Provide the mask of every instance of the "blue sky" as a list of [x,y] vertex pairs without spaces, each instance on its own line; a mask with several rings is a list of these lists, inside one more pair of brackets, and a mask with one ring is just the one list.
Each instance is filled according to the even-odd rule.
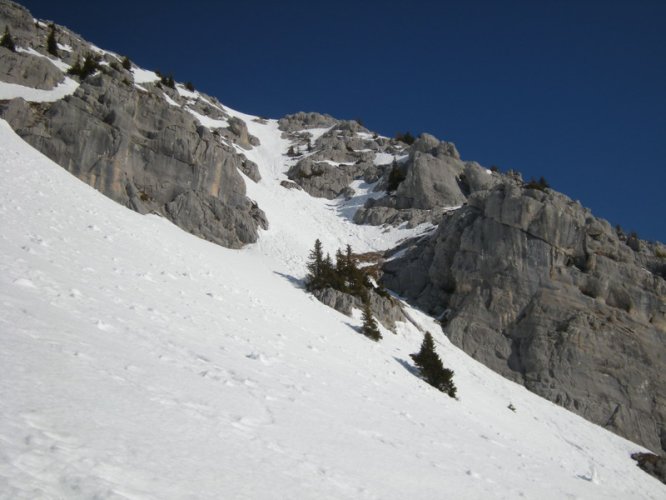
[[666,0],[615,1],[611,0],[510,1],[472,0],[454,2],[394,1],[377,2],[223,1],[160,2],[115,0],[102,7],[97,2],[24,0],[33,15],[65,25],[102,47],[126,55],[142,66],[169,74],[219,98],[222,102],[241,111],[271,117],[299,111],[319,111],[341,118],[360,118],[369,129],[393,136],[397,131],[426,132],[455,143],[464,159],[521,171],[525,178],[544,176],[552,186],[591,208],[596,215],[635,231],[644,239],[666,240]]

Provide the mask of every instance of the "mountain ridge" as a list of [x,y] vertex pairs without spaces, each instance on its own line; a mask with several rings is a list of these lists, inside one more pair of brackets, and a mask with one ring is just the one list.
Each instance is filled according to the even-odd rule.
[[[664,245],[639,241],[614,229],[567,198],[548,190],[533,189],[515,173],[492,172],[473,162],[463,161],[453,145],[424,134],[412,145],[373,134],[359,124],[314,113],[297,113],[270,124],[283,142],[256,131],[269,122],[234,111],[210,97],[177,84],[171,89],[157,74],[135,67],[125,70],[120,57],[90,45],[58,25],[66,67],[90,50],[102,56],[101,71],[79,81],[68,97],[36,105],[17,98],[1,104],[0,113],[27,142],[106,195],[140,213],[157,212],[189,232],[227,247],[238,248],[268,238],[274,224],[285,224],[263,212],[262,181],[289,180],[316,197],[347,200],[334,208],[337,215],[376,227],[377,234],[396,226],[405,237],[418,234],[421,242],[404,244],[398,257],[389,249],[383,282],[434,315],[445,319],[444,331],[455,343],[503,374],[525,383],[525,364],[536,363],[531,388],[598,423],[656,450],[664,447],[664,396],[662,390],[664,315]],[[524,271],[537,286],[551,287],[553,274],[568,286],[575,307],[593,304],[610,320],[600,325],[600,343],[593,344],[618,370],[611,373],[619,388],[612,396],[603,395],[609,383],[601,377],[581,387],[576,377],[541,379],[549,370],[566,371],[571,367],[548,365],[539,347],[537,359],[516,358],[515,352],[541,338],[523,330],[508,344],[505,325],[528,316],[540,335],[567,332],[551,321],[561,317],[561,308],[542,314],[542,306],[554,301],[550,296],[532,303],[523,301],[522,282],[517,273],[488,291],[489,271],[464,258],[469,253],[495,252],[494,259]],[[46,25],[35,24],[28,12],[10,2],[1,2],[1,20],[10,24],[17,41],[40,54],[0,50],[1,62],[9,58],[48,76],[45,86],[54,88],[53,67],[45,62]],[[637,334],[635,350],[621,337],[612,349],[602,350],[604,333],[619,324]],[[495,308],[488,295],[522,297],[484,320],[479,334],[479,316],[470,315]],[[394,161],[406,176],[393,193],[385,193]],[[646,378],[639,368],[646,358],[651,367],[647,386],[636,393],[626,388],[639,387]],[[591,394],[603,394],[602,404],[580,405]],[[627,355],[635,367],[628,378],[621,360]],[[497,252],[498,241],[516,243],[504,254]],[[261,156],[270,149],[261,141],[276,140],[275,155]],[[572,323],[581,335],[590,333],[589,327]],[[498,227],[506,228],[511,236],[497,238]],[[573,349],[561,334],[554,342]],[[583,363],[576,348],[566,354]],[[27,87],[35,86],[35,76],[23,80]],[[291,157],[284,157],[288,146],[297,149]],[[564,352],[555,350],[548,355],[560,359]],[[61,70],[63,82],[76,81]],[[595,367],[581,373],[605,373]],[[272,167],[261,176],[259,165]],[[474,277],[467,282],[463,276],[471,270]],[[545,245],[534,253],[536,240]],[[468,219],[483,221],[481,229]],[[650,284],[641,269],[654,277]],[[292,243],[283,241],[286,254]],[[521,317],[529,303],[531,313]],[[645,344],[646,335],[657,341]],[[288,270],[296,275],[297,264]]]

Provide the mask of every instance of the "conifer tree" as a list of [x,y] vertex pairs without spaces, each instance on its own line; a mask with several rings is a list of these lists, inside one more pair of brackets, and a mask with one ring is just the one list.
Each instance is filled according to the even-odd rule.
[[4,47],[13,52],[16,52],[16,49],[15,44],[11,36],[8,25],[7,27],[6,25],[4,34],[0,40],[0,46]]
[[349,282],[347,274],[347,270],[346,257],[339,248],[336,252],[335,274],[336,281],[334,288],[335,288],[343,292],[348,292],[349,286]]
[[81,65],[79,57],[71,68],[66,72],[70,75],[80,76],[81,80],[86,78],[96,72],[100,67],[99,63],[101,58],[100,56],[91,54],[87,54],[84,61],[83,65]]
[[335,268],[332,261],[330,254],[327,254],[323,261],[322,268],[321,284],[320,287],[321,288],[331,287],[336,288],[339,286],[337,273],[335,272]]
[[431,385],[441,391],[447,393],[450,397],[455,398],[457,390],[453,382],[453,371],[444,367],[441,360],[435,350],[434,342],[431,334],[426,332],[419,353],[409,355],[420,370],[422,377]]
[[379,341],[382,337],[377,324],[373,316],[370,308],[370,304],[368,300],[364,300],[364,306],[362,319],[363,321],[363,325],[361,331],[365,336],[375,341]]
[[131,70],[132,66],[131,60],[126,56],[123,59],[121,65],[122,63],[123,68],[129,71]]
[[405,178],[406,177],[399,167],[395,158],[392,163],[391,171],[390,171],[387,184],[387,194],[394,192]]
[[313,250],[309,253],[309,260],[307,265],[308,273],[305,279],[306,288],[308,291],[312,291],[318,288],[321,282],[324,256],[323,255],[322,245],[320,240],[316,239]]
[[50,27],[50,31],[47,40],[47,50],[52,56],[59,57],[57,42],[55,36],[55,25],[51,23]]

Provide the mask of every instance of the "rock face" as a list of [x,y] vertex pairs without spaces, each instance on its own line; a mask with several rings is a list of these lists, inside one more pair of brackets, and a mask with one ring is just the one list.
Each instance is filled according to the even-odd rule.
[[51,89],[64,80],[64,75],[50,62],[45,58],[22,52],[16,53],[0,46],[0,79],[5,82],[27,86],[34,88],[47,90]]
[[526,189],[518,178],[502,177],[496,180],[468,165],[464,172],[470,193],[466,206],[446,214],[434,235],[412,244],[403,257],[385,263],[383,283],[441,320],[444,331],[455,344],[502,375],[524,384],[528,389],[652,450],[666,449],[666,397],[663,371],[666,361],[666,275],[664,268],[666,248],[661,244],[633,243],[573,200],[551,190]]
[[[410,227],[426,222],[437,223],[447,208],[462,205],[466,200],[463,180],[465,171],[471,169],[462,162],[454,144],[443,142],[428,134],[422,134],[407,150],[408,156],[395,166],[400,170],[402,178],[394,191],[379,199],[369,199],[364,207],[355,214],[354,221],[359,224],[381,225],[386,224],[397,225],[406,221]],[[389,188],[388,178],[391,172],[385,172],[385,181],[378,186],[385,190]]]
[[[368,293],[368,299],[372,313],[383,326],[390,330],[394,330],[396,321],[400,321],[404,322],[408,321],[398,301],[389,296],[384,297],[376,293]],[[350,316],[353,308],[363,310],[363,301],[359,297],[330,288],[318,289],[312,293],[317,299],[326,305]]]
[[[260,179],[257,166],[235,151],[234,144],[246,149],[258,144],[257,139],[249,135],[245,123],[237,117],[230,116],[213,98],[160,84],[159,80],[135,82],[134,73],[122,67],[120,58],[110,53],[101,53],[64,28],[56,27],[57,39],[71,48],[71,52],[62,50],[61,63],[70,63],[95,51],[102,57],[100,70],[82,80],[75,93],[53,103],[29,104],[19,98],[0,104],[0,114],[24,140],[81,179],[116,201],[142,213],[155,212],[165,216],[187,231],[224,246],[236,248],[256,240],[258,227],[268,227],[264,213],[246,196],[245,183],[239,171],[256,181]],[[46,57],[45,44],[48,30],[45,24],[36,24],[26,9],[3,0],[0,4],[0,26],[8,25],[22,47],[31,49],[43,56],[0,49],[0,79],[28,87],[51,88],[64,78],[64,73]]]
[[[295,162],[288,172],[288,177],[313,196],[331,199],[349,194],[349,185],[355,180],[361,179],[369,183],[375,183],[388,170],[388,166],[377,165],[374,160],[377,153],[391,154],[398,152],[393,141],[374,135],[355,121],[337,121],[328,116],[314,113],[299,113],[282,118],[279,123],[286,136],[296,143],[293,155]],[[312,135],[308,129],[328,129],[312,142]]]

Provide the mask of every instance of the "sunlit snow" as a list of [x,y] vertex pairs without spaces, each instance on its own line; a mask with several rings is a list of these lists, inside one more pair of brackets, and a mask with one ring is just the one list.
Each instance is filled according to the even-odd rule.
[[[301,288],[305,259],[316,237],[321,237],[330,252],[349,242],[357,250],[384,249],[417,232],[355,225],[340,213],[344,200],[324,201],[280,186],[290,160],[284,155],[289,146],[272,120],[263,125],[244,114],[226,108],[232,116],[240,116],[262,144],[246,153],[260,167],[261,182],[246,181],[248,193],[266,213],[271,226],[256,243],[242,250],[228,250],[187,234],[157,215],[140,216],[109,200],[22,142],[4,121],[0,121],[0,327],[0,496],[7,498],[301,499],[570,498],[663,498],[664,486],[638,469],[628,455],[639,448],[501,378],[451,345],[433,319],[409,308],[410,323],[399,324],[397,335],[383,329],[384,340],[376,344],[355,331],[360,322],[322,305]],[[460,401],[452,400],[413,375],[409,355],[417,350],[425,328],[433,333],[445,363],[455,370]],[[367,195],[369,186],[355,186]]]

